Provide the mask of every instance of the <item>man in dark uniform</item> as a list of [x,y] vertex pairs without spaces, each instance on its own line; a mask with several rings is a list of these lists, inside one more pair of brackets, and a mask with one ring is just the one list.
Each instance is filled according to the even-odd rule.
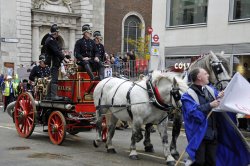
[[34,66],[31,71],[29,78],[30,81],[34,82],[35,80],[35,78],[40,78],[49,77],[50,75],[50,69],[49,67],[45,65],[45,57],[44,55],[40,55],[39,58],[39,64],[38,66]]
[[56,39],[59,35],[59,29],[57,25],[58,24],[53,24],[50,29],[51,33],[47,39],[46,38],[45,45],[46,49],[46,53],[49,59],[51,58],[51,78],[50,87],[48,91],[47,99],[56,100],[61,100],[64,98],[62,97],[57,96],[57,85],[58,79],[59,69],[64,58],[64,56],[58,43]]
[[[91,80],[102,80],[104,77],[104,67],[101,61],[100,60],[100,56],[99,51],[95,43],[91,38],[92,34],[92,32],[88,24],[86,24],[82,26],[83,38],[80,39],[76,42],[74,51],[74,55],[78,61],[77,63],[85,68],[86,71],[90,77]],[[93,71],[92,73],[91,67],[98,70],[99,76],[99,78],[94,76]]]
[[105,52],[104,45],[100,42],[102,41],[102,37],[100,31],[95,31],[93,34],[94,40],[99,51],[100,59],[102,62],[105,62],[106,58],[105,56]]

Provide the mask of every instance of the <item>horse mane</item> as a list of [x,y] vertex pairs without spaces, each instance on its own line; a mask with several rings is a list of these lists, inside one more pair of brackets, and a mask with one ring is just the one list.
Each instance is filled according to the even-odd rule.
[[178,84],[181,91],[184,92],[187,90],[188,86],[186,82],[182,79],[179,72],[163,72],[156,70],[154,72],[153,70],[152,77],[152,82],[154,86],[158,83],[160,79],[164,78],[168,79],[172,84],[174,78],[175,78]]
[[189,70],[191,70],[196,67],[201,67],[205,69],[210,75],[210,58],[211,54],[207,55],[205,55],[201,57],[192,63],[191,64],[189,68]]

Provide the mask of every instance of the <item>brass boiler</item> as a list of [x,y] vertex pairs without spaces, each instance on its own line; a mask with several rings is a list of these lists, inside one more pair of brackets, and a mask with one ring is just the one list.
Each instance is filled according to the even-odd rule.
[[73,61],[68,62],[70,63],[65,64],[66,77],[67,75],[68,77],[72,75],[75,75],[77,71],[78,68],[75,62]]
[[48,87],[50,83],[50,79],[47,77],[43,77],[45,78],[37,78],[35,82],[34,91],[34,95],[37,100],[41,100],[45,98],[47,94],[48,90]]

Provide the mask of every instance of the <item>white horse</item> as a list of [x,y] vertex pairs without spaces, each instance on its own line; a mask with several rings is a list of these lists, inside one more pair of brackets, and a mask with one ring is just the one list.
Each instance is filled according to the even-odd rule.
[[[104,113],[112,115],[108,120],[108,136],[106,144],[107,150],[110,153],[116,153],[112,143],[112,139],[115,132],[115,126],[118,119],[125,121],[132,121],[132,133],[129,158],[134,159],[139,159],[136,150],[136,142],[139,142],[143,137],[141,130],[141,125],[150,123],[156,124],[162,140],[163,146],[163,150],[167,165],[175,165],[175,160],[170,154],[168,142],[167,127],[168,117],[168,113],[171,108],[177,107],[180,103],[174,99],[174,95],[179,96],[187,90],[188,86],[180,78],[176,77],[176,74],[172,72],[162,73],[158,71],[154,71],[151,77],[146,77],[142,80],[136,83],[131,82],[131,81],[118,78],[107,78],[101,81],[96,87],[94,91],[94,102],[97,109],[96,113],[97,119],[97,137],[93,144],[97,147],[102,140],[101,129],[102,116]],[[149,147],[144,149],[152,148],[152,145],[149,138],[144,141],[144,145]],[[179,94],[173,92],[177,90]],[[146,131],[149,131],[146,126]]]

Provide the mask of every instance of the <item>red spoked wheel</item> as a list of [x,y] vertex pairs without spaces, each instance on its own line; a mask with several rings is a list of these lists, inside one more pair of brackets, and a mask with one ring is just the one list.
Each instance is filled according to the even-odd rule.
[[107,138],[107,131],[108,131],[106,119],[105,115],[102,119],[102,141],[105,142],[106,142]]
[[26,138],[27,138],[33,133],[35,126],[36,108],[34,99],[30,93],[26,92],[25,92],[20,95],[19,96],[16,102],[15,107],[14,113],[15,125],[18,133],[21,137]]
[[66,134],[66,123],[65,118],[61,112],[59,111],[55,111],[50,114],[48,122],[48,132],[50,139],[53,144],[60,145],[64,141]]

